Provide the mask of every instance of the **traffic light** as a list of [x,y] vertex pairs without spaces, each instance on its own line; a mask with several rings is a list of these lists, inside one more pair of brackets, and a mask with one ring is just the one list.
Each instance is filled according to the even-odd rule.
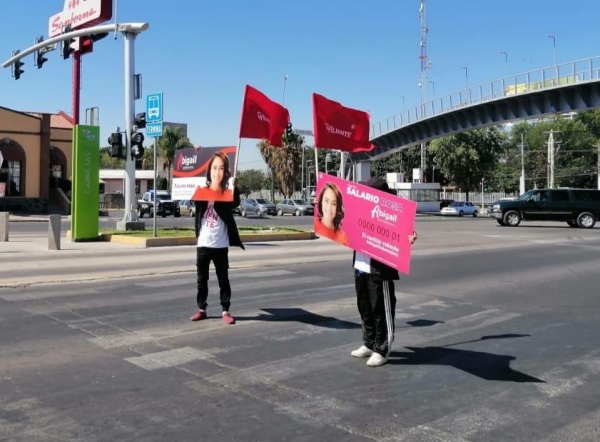
[[125,159],[124,151],[124,147],[123,143],[122,134],[118,132],[116,132],[109,135],[108,142],[110,146],[109,152],[109,156],[115,158]]
[[146,112],[136,113],[134,120],[134,124],[138,129],[142,129],[146,128]]
[[288,141],[292,140],[293,134],[292,124],[293,123],[289,122],[286,127],[285,136],[285,140]]
[[141,132],[134,132],[131,136],[131,157],[137,160],[142,158],[144,154],[144,146],[143,148],[144,137]]
[[[34,59],[34,64],[38,69],[42,69],[43,65],[48,59],[44,57],[44,56],[46,52],[41,49],[39,49],[35,52]],[[42,37],[38,37],[34,40],[36,45],[42,42],[43,42],[44,38]]]
[[[70,38],[62,41],[62,55],[64,60],[68,59],[73,52],[77,49],[78,43],[78,38]],[[68,33],[72,31],[71,27],[70,25],[64,28],[64,33]]]
[[108,36],[108,33],[101,33],[89,36],[83,36],[76,39],[77,43],[73,45],[72,49],[82,55],[87,54],[93,52],[93,43]]
[[[15,79],[15,80],[19,80],[21,75],[24,71],[21,67],[25,64],[19,60],[14,63],[11,67],[12,75]],[[13,57],[19,54],[21,50],[17,50],[12,52]]]

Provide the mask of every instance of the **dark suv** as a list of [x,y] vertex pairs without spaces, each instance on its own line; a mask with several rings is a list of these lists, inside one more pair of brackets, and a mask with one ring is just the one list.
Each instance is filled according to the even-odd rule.
[[586,189],[558,188],[560,189],[534,189],[525,193],[515,200],[496,202],[491,209],[491,215],[500,225],[515,227],[523,221],[559,221],[566,222],[570,227],[593,228],[600,215],[600,190]]

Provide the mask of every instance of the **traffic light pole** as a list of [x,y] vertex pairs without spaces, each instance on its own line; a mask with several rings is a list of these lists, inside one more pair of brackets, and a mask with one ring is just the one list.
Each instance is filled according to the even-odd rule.
[[134,100],[134,77],[135,61],[134,44],[136,36],[149,28],[149,23],[121,23],[119,24],[108,24],[67,32],[40,42],[22,51],[16,53],[2,64],[3,69],[12,66],[27,56],[50,45],[79,37],[90,36],[103,33],[120,32],[124,34],[125,48],[125,106],[126,140],[125,211],[123,223],[138,221],[135,211],[136,204],[135,199],[135,161],[131,156],[131,137],[135,115]]
[[55,43],[59,43],[65,40],[73,39],[78,37],[87,36],[109,32],[117,32],[138,34],[149,29],[149,23],[120,23],[118,24],[110,24],[97,26],[73,31],[55,36],[34,45],[16,54],[4,62],[1,66],[5,68],[9,67],[18,61],[37,51]]
[[126,132],[125,136],[126,144],[125,154],[126,158],[125,175],[125,212],[122,221],[124,223],[138,221],[136,212],[137,204],[135,197],[135,161],[131,154],[133,124],[135,117],[134,78],[135,74],[135,41],[137,34],[129,32],[123,32],[125,44],[124,52],[125,72],[125,128]]

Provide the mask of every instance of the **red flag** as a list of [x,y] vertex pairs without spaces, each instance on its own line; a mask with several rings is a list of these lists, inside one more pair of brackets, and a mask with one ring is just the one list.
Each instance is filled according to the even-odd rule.
[[289,112],[286,108],[271,100],[261,92],[246,84],[242,113],[239,138],[267,139],[270,145],[279,147],[283,146],[282,137],[290,118]]
[[328,99],[321,95],[313,93],[313,117],[315,146],[319,148],[336,149],[352,153],[359,152],[370,151],[375,147],[369,141],[369,131],[370,127],[369,118],[369,114],[366,112],[346,107],[337,102]]

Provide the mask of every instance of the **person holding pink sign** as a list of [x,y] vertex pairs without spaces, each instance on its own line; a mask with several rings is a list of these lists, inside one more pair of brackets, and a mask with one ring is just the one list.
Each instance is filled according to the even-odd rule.
[[[355,273],[355,289],[357,297],[357,304],[362,323],[363,345],[359,348],[351,352],[352,357],[363,358],[369,357],[367,365],[371,367],[383,366],[388,360],[394,338],[395,326],[395,308],[396,302],[394,281],[399,280],[399,274],[397,270],[363,254],[355,251],[353,258],[353,265]],[[386,181],[380,178],[372,178],[362,184],[391,194],[395,194],[389,187]],[[418,237],[414,231],[413,234],[408,236],[407,240],[412,246]]]
[[[232,211],[236,207],[240,204],[240,193],[237,187],[237,178],[233,178],[233,201],[225,201],[214,198],[207,200],[196,201],[195,230],[197,241],[197,254],[196,258],[197,276],[197,294],[196,299],[199,310],[191,316],[190,321],[199,321],[207,318],[206,310],[207,306],[209,272],[211,260],[214,265],[220,292],[220,301],[222,309],[222,320],[227,324],[235,324],[235,320],[231,315],[229,311],[231,303],[231,288],[228,275],[229,263],[228,251],[230,246],[236,246],[244,249]],[[226,188],[224,182],[230,175],[228,159],[220,152],[216,152],[210,161],[207,176],[207,181],[210,191],[216,193],[220,190],[211,189],[214,182],[222,192]]]

